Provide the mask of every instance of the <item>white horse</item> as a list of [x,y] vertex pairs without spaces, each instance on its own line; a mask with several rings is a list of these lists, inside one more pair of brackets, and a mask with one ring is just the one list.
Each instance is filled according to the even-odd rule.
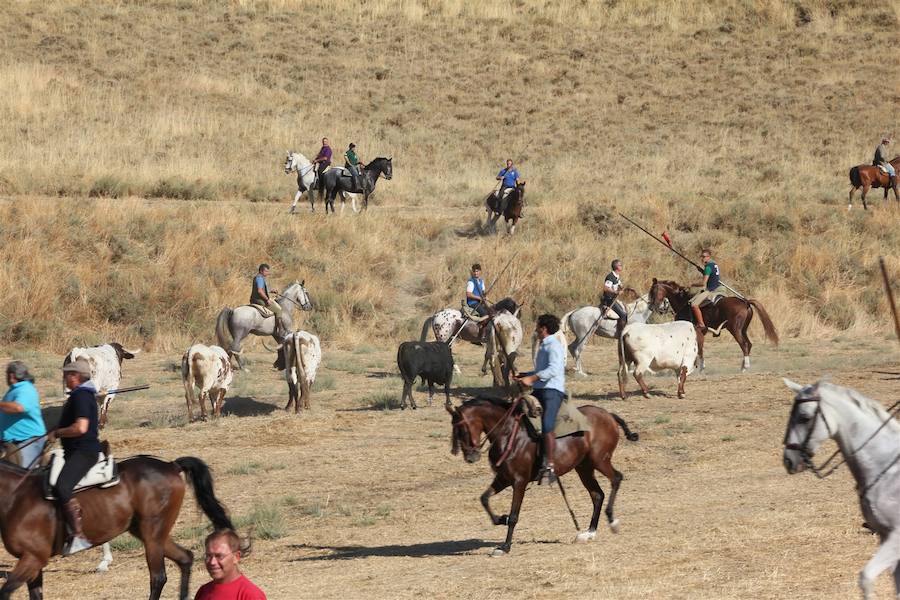
[[839,462],[822,474],[836,454],[817,468],[813,463],[813,456],[822,443],[830,438],[834,439],[857,484],[856,488],[862,512],[867,524],[880,537],[881,545],[859,574],[859,584],[865,600],[874,600],[874,582],[878,575],[888,569],[892,571],[897,594],[900,599],[900,424],[877,402],[852,389],[822,381],[806,386],[785,379],[785,384],[796,393],[783,442],[783,463],[789,474],[799,473],[809,466],[821,479],[834,471]]
[[[293,151],[288,151],[284,167],[285,174],[297,173],[297,182],[298,188],[289,212],[293,215],[296,211],[296,207],[303,193],[307,191],[310,202],[310,212],[314,212],[314,198],[313,194],[316,190],[318,185],[316,167],[304,155]],[[324,198],[321,191],[320,199]]]
[[[601,309],[596,306],[585,306],[566,313],[561,319],[561,326],[560,331],[565,335],[570,331],[576,336],[574,341],[567,346],[575,361],[574,369],[577,374],[586,375],[582,365],[581,355],[587,342],[593,334],[612,339],[616,339],[616,329],[617,317],[610,309],[601,319]],[[624,305],[628,323],[646,323],[653,312],[650,308],[648,295],[642,295],[634,302]],[[531,343],[534,347],[534,338]]]

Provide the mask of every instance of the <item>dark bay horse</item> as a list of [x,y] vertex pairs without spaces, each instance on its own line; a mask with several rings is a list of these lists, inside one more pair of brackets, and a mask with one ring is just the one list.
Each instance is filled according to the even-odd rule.
[[352,178],[346,169],[334,168],[327,170],[322,177],[324,184],[326,214],[330,208],[333,215],[334,211],[334,201],[337,194],[341,193],[343,206],[344,193],[363,194],[363,210],[367,210],[369,196],[374,192],[378,180],[381,175],[387,180],[392,179],[392,158],[378,157],[371,161],[361,170],[359,178],[362,185],[362,189],[354,187]]
[[[511,403],[497,398],[475,398],[454,409],[446,407],[452,418],[452,454],[458,454],[461,448],[466,462],[473,463],[479,460],[482,446],[490,441],[488,455],[495,479],[481,496],[481,502],[494,525],[507,525],[506,541],[493,551],[493,556],[502,556],[510,551],[513,533],[527,486],[538,477],[539,465],[538,443],[530,437],[521,421],[524,417],[521,407],[521,398]],[[591,430],[582,436],[569,436],[557,439],[554,463],[557,475],[563,475],[574,468],[593,501],[593,513],[588,529],[579,533],[575,541],[585,542],[594,539],[605,495],[593,472],[597,469],[611,481],[611,490],[606,512],[610,528],[614,533],[618,532],[619,522],[613,517],[613,503],[624,475],[612,467],[611,458],[619,439],[617,424],[622,428],[628,440],[636,441],[639,435],[630,431],[626,423],[618,416],[598,407],[583,406],[578,408],[591,422]],[[513,487],[512,505],[508,515],[496,516],[490,508],[489,498],[509,486]],[[479,441],[483,432],[486,436],[484,441]]]
[[[777,332],[768,314],[762,305],[754,299],[745,300],[735,297],[723,297],[715,304],[701,307],[704,322],[709,329],[718,330],[722,326],[728,329],[742,350],[743,356],[741,371],[746,371],[750,365],[750,354],[752,345],[747,334],[754,312],[758,312],[764,328],[766,338],[777,345],[779,341]],[[662,312],[663,300],[667,298],[676,320],[693,321],[693,315],[689,302],[692,296],[690,290],[673,281],[658,280],[654,278],[648,295],[651,309]],[[698,335],[699,355],[699,368],[703,370],[703,335]]]
[[[889,189],[893,190],[896,201],[900,202],[900,197],[898,194],[896,178],[892,184],[889,175],[876,166],[870,165],[859,165],[852,168],[849,173],[851,188],[849,194],[848,210],[852,209],[853,195],[860,187],[862,188],[861,197],[864,209],[867,210],[866,195],[870,188],[884,188],[884,200],[887,201]],[[900,155],[889,162],[899,174],[900,172]]]
[[[158,600],[166,581],[164,557],[174,561],[181,570],[179,599],[189,599],[189,581],[193,558],[192,552],[175,543],[170,534],[178,516],[186,488],[182,472],[193,485],[198,504],[216,529],[234,529],[224,508],[214,494],[212,478],[207,465],[197,458],[184,457],[168,462],[149,456],[137,456],[119,461],[120,484],[106,489],[94,488],[78,493],[77,497],[83,509],[83,525],[86,536],[97,545],[110,541],[126,530],[142,541],[150,574],[150,600]],[[5,549],[18,560],[0,590],[0,600],[9,600],[16,589],[27,583],[30,600],[41,600],[43,571],[52,556],[60,554],[66,534],[64,520],[55,504],[43,498],[43,471],[29,471],[0,461],[0,532]]]
[[496,231],[496,224],[500,217],[503,217],[506,225],[508,234],[513,234],[517,224],[522,216],[525,204],[525,182],[520,182],[516,186],[510,193],[507,199],[507,204],[502,216],[500,212],[501,201],[496,194],[492,193],[485,198],[485,205],[487,214],[487,218],[485,224],[485,228],[491,230]]

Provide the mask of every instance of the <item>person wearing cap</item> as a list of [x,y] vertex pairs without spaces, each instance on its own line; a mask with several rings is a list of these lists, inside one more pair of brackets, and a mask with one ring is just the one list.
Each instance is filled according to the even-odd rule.
[[79,358],[63,367],[63,378],[65,386],[71,391],[63,407],[57,428],[48,433],[48,442],[59,439],[63,448],[65,461],[53,490],[56,497],[63,509],[70,536],[63,550],[65,556],[92,547],[92,543],[85,537],[82,526],[82,510],[78,500],[73,495],[74,488],[77,484],[97,462],[101,449],[98,432],[98,412],[95,387],[91,381],[90,365],[85,359]]
[[600,305],[601,313],[601,318],[606,315],[608,310],[611,308],[618,318],[616,326],[616,336],[620,337],[622,331],[627,323],[627,314],[621,303],[617,301],[619,294],[623,291],[631,289],[622,286],[621,279],[621,273],[623,268],[622,260],[616,259],[611,262],[611,272],[606,276]]
[[896,176],[896,172],[893,166],[888,159],[886,146],[890,145],[891,141],[888,137],[884,137],[876,148],[873,161],[873,165],[881,168],[886,171],[890,178],[892,187]]
[[6,377],[9,388],[0,403],[0,429],[5,452],[6,460],[25,468],[30,468],[36,464],[45,447],[46,429],[41,412],[39,395],[34,383],[34,379],[29,372],[27,367],[22,361],[12,361],[6,367]]
[[501,169],[496,178],[500,183],[500,187],[497,193],[497,197],[500,201],[500,206],[499,213],[503,214],[506,208],[507,200],[509,195],[519,182],[519,172],[514,166],[512,159],[507,159],[505,168]]
[[351,174],[354,189],[362,192],[363,188],[360,184],[360,166],[364,166],[355,150],[356,146],[355,143],[350,143],[348,149],[344,154],[345,162],[345,166]]

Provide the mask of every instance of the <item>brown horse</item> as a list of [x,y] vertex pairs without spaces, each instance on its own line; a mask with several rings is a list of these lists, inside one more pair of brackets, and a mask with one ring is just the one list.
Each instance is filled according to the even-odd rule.
[[[864,209],[867,209],[866,196],[870,188],[884,188],[884,200],[887,201],[889,188],[893,190],[896,201],[900,202],[900,197],[898,193],[896,178],[895,176],[893,183],[888,175],[877,166],[869,165],[860,165],[851,168],[849,175],[851,186],[849,197],[848,210],[852,209],[853,197],[854,194],[861,186],[862,190],[861,196]],[[889,162],[894,167],[896,171],[900,172],[900,155]]]
[[[473,463],[479,460],[482,446],[490,441],[488,456],[496,478],[481,496],[481,502],[494,525],[507,525],[506,541],[493,551],[493,556],[502,556],[510,551],[512,538],[527,485],[538,477],[539,465],[538,443],[531,438],[521,423],[524,415],[521,409],[521,398],[511,403],[497,398],[475,398],[454,409],[447,406],[452,418],[452,454],[458,454],[461,448],[466,462]],[[580,436],[558,438],[553,462],[558,476],[574,468],[593,500],[593,512],[589,528],[579,533],[575,541],[588,541],[594,539],[605,495],[593,473],[597,469],[611,481],[611,490],[606,512],[610,528],[614,533],[618,532],[618,521],[613,516],[613,503],[623,475],[612,466],[611,458],[619,439],[617,424],[622,427],[628,440],[637,441],[638,434],[632,432],[621,418],[599,407],[583,406],[578,408],[591,422],[591,430]],[[509,515],[496,516],[489,507],[489,498],[509,486],[513,486],[513,498]],[[485,440],[479,443],[482,433],[486,434]]]
[[[77,495],[83,510],[83,529],[89,540],[98,545],[128,531],[143,542],[150,575],[150,600],[158,600],[166,581],[164,557],[174,561],[181,570],[179,599],[189,599],[189,580],[193,559],[193,553],[175,543],[170,536],[186,492],[182,472],[193,485],[198,503],[216,529],[234,529],[225,510],[213,493],[213,482],[207,465],[196,457],[181,457],[170,463],[150,456],[136,456],[119,462],[120,484],[106,489],[95,488],[83,491]],[[5,549],[19,559],[0,590],[0,600],[8,600],[16,589],[27,583],[30,600],[43,599],[42,581],[43,570],[53,556],[61,553],[67,529],[57,506],[43,497],[43,472],[26,470],[0,461],[0,532]]]
[[[709,329],[718,330],[723,326],[728,329],[742,350],[743,356],[741,371],[746,371],[750,365],[750,354],[752,345],[747,334],[754,313],[754,309],[758,312],[764,328],[766,338],[777,345],[779,341],[777,332],[767,312],[759,302],[753,299],[746,300],[735,297],[724,297],[715,304],[701,307],[704,322]],[[668,299],[669,304],[675,315],[675,320],[693,321],[693,315],[689,302],[692,296],[690,290],[673,281],[665,281],[654,278],[649,292],[650,308],[662,313],[664,299]],[[699,355],[699,367],[701,371],[704,367],[703,350],[704,335],[698,335]]]
[[507,204],[502,216],[500,213],[500,199],[493,193],[488,196],[485,200],[485,204],[487,215],[485,227],[496,231],[496,224],[500,217],[503,216],[507,229],[507,234],[513,234],[517,224],[522,216],[525,204],[525,182],[520,182],[516,186],[510,193],[507,199]]

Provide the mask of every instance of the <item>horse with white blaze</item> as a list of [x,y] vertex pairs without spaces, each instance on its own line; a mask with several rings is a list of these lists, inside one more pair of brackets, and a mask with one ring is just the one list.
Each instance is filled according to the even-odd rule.
[[693,324],[683,321],[675,321],[667,323],[655,324],[634,323],[626,325],[618,344],[619,362],[618,379],[621,399],[625,399],[625,381],[627,377],[627,367],[634,363],[634,376],[640,387],[645,398],[649,398],[649,389],[644,380],[644,373],[667,369],[674,370],[678,377],[678,397],[683,398],[685,394],[684,387],[687,375],[694,370],[699,352],[698,333]]
[[218,346],[207,346],[203,344],[193,344],[184,354],[182,358],[181,369],[189,420],[194,421],[193,407],[195,403],[194,386],[199,388],[200,419],[206,420],[207,416],[205,401],[209,400],[214,417],[220,417],[225,394],[233,379],[233,370],[228,353],[222,348]]

